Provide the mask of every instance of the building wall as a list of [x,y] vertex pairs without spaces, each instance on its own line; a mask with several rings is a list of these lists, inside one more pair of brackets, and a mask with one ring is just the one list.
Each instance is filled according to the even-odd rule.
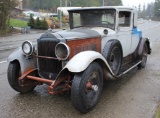
[[18,5],[19,6],[15,7],[21,10],[23,9],[23,8],[22,4],[23,0],[18,0]]
[[21,10],[17,8],[13,8],[11,11],[11,15],[12,17],[16,17],[17,15],[21,15],[23,13],[22,10]]

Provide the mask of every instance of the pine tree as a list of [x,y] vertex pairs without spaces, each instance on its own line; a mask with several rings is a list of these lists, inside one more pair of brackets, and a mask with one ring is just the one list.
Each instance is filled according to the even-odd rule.
[[40,29],[41,25],[41,20],[40,22],[39,17],[37,17],[35,25],[34,29],[35,28],[36,29]]
[[41,22],[41,29],[45,29],[44,30],[48,29],[48,25],[45,19]]
[[28,27],[29,26],[32,28],[36,27],[35,26],[35,22],[33,18],[33,15],[31,13],[30,18],[28,23]]

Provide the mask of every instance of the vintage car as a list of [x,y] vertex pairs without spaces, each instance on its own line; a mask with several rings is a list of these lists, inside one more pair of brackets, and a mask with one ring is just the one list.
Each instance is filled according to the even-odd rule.
[[146,67],[147,55],[151,53],[150,43],[148,38],[142,37],[142,32],[137,29],[137,12],[135,8],[126,7],[120,6],[110,6],[106,7],[99,7],[81,8],[69,10],[70,30],[64,30],[56,32],[52,32],[43,34],[37,41],[35,45],[29,41],[24,41],[21,47],[18,49],[8,57],[9,66],[8,69],[8,80],[11,87],[15,90],[21,93],[26,93],[32,91],[37,85],[48,84],[48,92],[51,94],[56,94],[66,92],[70,92],[73,105],[76,109],[83,113],[90,111],[97,103],[99,99],[102,92],[103,84],[104,79],[108,80],[112,80],[120,77],[131,70],[136,67],[141,68]]

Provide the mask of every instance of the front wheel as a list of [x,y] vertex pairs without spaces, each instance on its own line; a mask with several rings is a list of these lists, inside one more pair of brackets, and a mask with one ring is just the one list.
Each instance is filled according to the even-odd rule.
[[73,104],[76,109],[83,113],[85,113],[89,111],[97,104],[101,94],[103,86],[103,76],[101,67],[98,63],[94,62],[89,65],[89,66],[85,71],[81,73],[75,74],[74,78],[72,82],[71,95],[71,99]]
[[31,91],[36,87],[34,86],[23,86],[25,87],[20,86],[18,79],[21,75],[20,64],[18,62],[14,61],[15,62],[11,62],[8,67],[8,73],[7,71],[8,81],[9,83],[12,88],[16,91],[22,93],[26,93]]

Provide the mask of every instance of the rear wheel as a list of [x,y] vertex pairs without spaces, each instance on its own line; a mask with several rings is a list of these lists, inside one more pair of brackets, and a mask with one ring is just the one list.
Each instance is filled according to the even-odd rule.
[[146,66],[147,60],[148,48],[146,43],[145,43],[143,48],[142,57],[142,61],[138,66],[138,68],[144,68]]
[[97,103],[100,97],[102,91],[103,83],[103,77],[102,70],[99,64],[95,62],[94,62],[89,65],[89,66],[85,71],[81,73],[75,74],[72,84],[71,93],[71,99],[73,104],[76,109],[83,113],[85,113],[91,110]]
[[122,52],[120,43],[116,40],[110,40],[112,41],[108,41],[103,50],[102,54],[105,58],[110,66],[112,70],[115,75],[118,75],[121,67],[122,61]]
[[36,87],[34,86],[23,86],[25,87],[20,86],[18,79],[21,75],[20,64],[16,61],[12,62],[9,64],[7,75],[8,77],[8,81],[11,87],[16,91],[22,93],[26,93],[31,91]]

